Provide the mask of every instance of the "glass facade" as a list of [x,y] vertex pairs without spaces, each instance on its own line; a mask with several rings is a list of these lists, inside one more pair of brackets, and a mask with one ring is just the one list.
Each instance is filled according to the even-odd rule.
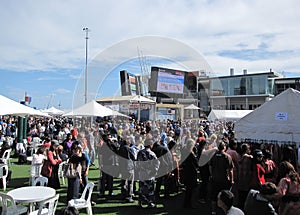
[[226,96],[249,95],[259,95],[274,94],[274,79],[269,79],[267,74],[260,75],[231,77],[220,78],[218,79],[211,79],[210,82],[210,95],[213,96]]

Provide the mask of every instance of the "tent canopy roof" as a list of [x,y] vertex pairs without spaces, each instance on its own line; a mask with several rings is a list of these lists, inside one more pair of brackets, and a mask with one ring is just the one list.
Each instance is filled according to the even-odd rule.
[[193,104],[191,104],[186,107],[183,109],[190,110],[199,110],[200,108]]
[[97,116],[101,117],[110,116],[122,116],[128,118],[130,117],[106,107],[98,103],[94,100],[81,106],[75,109],[70,112],[63,115],[64,116]]
[[252,112],[252,110],[211,110],[210,114],[208,116],[208,120],[213,121],[218,120],[235,121],[236,121],[248,114]]
[[235,134],[238,139],[247,139],[247,138],[263,140],[287,141],[296,142],[300,142],[300,131],[299,126],[300,116],[299,112],[300,106],[300,92],[291,88],[289,88],[269,101],[265,103],[261,106],[248,115],[242,118],[235,123]]
[[99,99],[96,100],[96,101],[101,103],[102,102],[122,102],[139,103],[137,102],[144,103],[152,104],[156,103],[155,101],[143,96],[134,95],[132,96],[117,96],[107,97]]
[[38,110],[36,110],[32,108],[19,103],[2,95],[0,95],[0,115],[13,115],[24,116],[29,115],[40,116],[44,116],[49,117],[49,115]]
[[60,115],[64,114],[64,111],[58,109],[52,106],[53,107],[51,107],[47,109],[42,110],[42,112],[47,113],[51,115]]

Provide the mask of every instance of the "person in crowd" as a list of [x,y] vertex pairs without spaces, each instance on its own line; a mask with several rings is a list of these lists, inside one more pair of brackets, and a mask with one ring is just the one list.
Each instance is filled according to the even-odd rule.
[[6,150],[11,149],[11,147],[8,142],[9,141],[4,140],[0,149],[0,157],[1,159],[3,155]]
[[83,146],[84,144],[80,141],[81,139],[79,138],[78,140],[74,140],[73,144],[75,145],[79,145],[82,149],[82,153],[83,153],[86,160],[85,166],[82,166],[82,171],[81,175],[82,183],[80,183],[80,191],[83,191],[88,182],[88,174],[90,165],[90,161],[88,153],[88,150],[84,150],[84,146]]
[[59,131],[57,137],[59,144],[62,144],[65,139],[67,139],[67,135],[65,131],[65,127],[63,126],[62,126]]
[[251,215],[264,214],[277,215],[277,213],[272,203],[276,198],[277,188],[275,184],[271,182],[268,182],[262,185],[260,190],[257,190],[251,189],[248,194],[245,202],[244,211],[245,215]]
[[73,137],[71,133],[69,133],[66,135],[66,139],[62,142],[63,150],[64,148],[64,153],[68,155],[66,156],[70,157],[72,154],[72,146],[74,141]]
[[95,166],[96,151],[95,150],[95,139],[94,135],[93,130],[92,128],[88,128],[86,132],[86,136],[88,141],[87,140],[89,152],[90,165],[92,166]]
[[[86,159],[85,155],[82,151],[82,146],[79,144],[73,144],[72,147],[73,154],[71,156],[68,162],[73,164],[75,169],[78,169],[78,176],[74,178],[68,178],[67,198],[67,202],[68,201],[72,199],[76,199],[79,198],[80,186],[83,182],[82,177],[82,173],[86,174],[85,173],[87,168],[86,163]],[[80,167],[80,168],[78,167],[79,165]]]
[[51,146],[51,139],[47,137],[46,136],[43,142],[43,147],[46,147],[44,148],[49,149]]
[[226,144],[221,139],[218,146],[218,150],[215,154],[211,159],[209,163],[210,167],[211,178],[212,186],[212,192],[211,196],[212,200],[212,214],[216,214],[216,206],[217,196],[220,191],[224,189],[228,190],[231,189],[232,185],[234,184],[233,171],[234,164],[233,163],[231,156],[226,153]]
[[281,196],[281,202],[279,208],[279,214],[282,215],[296,215],[300,214],[300,178],[294,167],[291,163],[287,161],[283,161],[280,165],[281,167],[280,169],[285,173],[284,177],[280,179],[280,181],[278,185],[278,194],[280,198]]
[[134,150],[135,155],[137,155],[134,157],[138,157],[137,156],[138,151],[144,149],[144,143],[143,145],[144,140],[142,135],[137,134],[135,137],[135,144],[131,144],[133,145],[131,146]]
[[181,179],[180,166],[179,159],[180,161],[179,156],[177,152],[177,149],[180,149],[180,145],[176,144],[177,143],[173,140],[168,143],[168,150],[169,148],[171,155],[172,153],[172,162],[173,162],[172,166],[174,166],[174,168],[169,174],[164,183],[165,185],[165,190],[166,188],[169,192],[169,194],[172,193],[176,193],[179,191],[179,187],[182,186],[180,179]]
[[39,135],[39,134],[36,124],[32,124],[30,129],[29,133],[31,137],[31,138],[36,137],[40,136]]
[[242,209],[244,208],[244,204],[246,200],[248,193],[250,190],[250,183],[252,176],[252,163],[253,157],[251,154],[251,150],[249,144],[244,143],[241,147],[241,158],[238,165],[238,206],[241,210]]
[[111,138],[110,134],[104,134],[102,135],[103,143],[99,149],[99,153],[98,155],[100,162],[100,167],[99,165],[100,171],[100,175],[99,184],[100,182],[99,191],[99,196],[102,197],[105,195],[105,191],[108,190],[108,195],[110,196],[114,195],[113,190],[113,177],[110,173],[110,172],[113,168],[115,164],[114,160],[114,156],[117,151],[117,149],[116,142]]
[[[205,164],[200,166],[199,161],[198,163],[200,167],[199,166],[201,180],[200,184],[199,193],[199,202],[202,203],[206,203],[208,199],[208,190],[210,175],[209,164],[208,160]],[[198,154],[200,160],[201,158],[202,152],[205,151],[211,149],[207,149],[207,145],[208,145],[206,140],[203,140],[198,144],[204,148],[203,151],[201,152],[197,152],[201,154]],[[213,134],[212,133],[211,138],[215,135]]]
[[118,154],[121,158],[120,159],[120,168],[122,176],[121,189],[121,191],[126,201],[130,203],[134,202],[133,197],[134,193],[133,192],[134,172],[134,168],[135,154],[134,149],[130,147],[131,145],[130,139],[128,136],[126,139],[122,141]]
[[181,148],[184,148],[188,139],[192,138],[191,133],[191,131],[190,130],[184,129],[183,135],[181,139]]
[[[157,199],[160,198],[161,188],[165,180],[168,176],[170,172],[174,169],[173,162],[173,158],[171,153],[168,147],[162,146],[160,143],[159,135],[158,134],[157,138],[153,138],[154,144],[152,150],[156,155],[159,160],[160,160],[160,164],[157,176],[158,177],[156,181],[155,194]],[[169,194],[168,190],[164,189],[164,197],[168,197],[170,195]]]
[[71,130],[70,132],[75,140],[76,139],[78,138],[79,131],[78,133],[77,125],[74,125],[74,126]]
[[183,152],[183,153],[186,158],[182,164],[183,172],[183,185],[184,183],[186,189],[184,199],[183,207],[186,208],[192,208],[192,196],[197,186],[197,181],[198,161],[197,154],[194,153],[195,141],[191,138],[186,141],[185,149],[184,147]]
[[94,138],[95,154],[95,159],[97,159],[98,161],[98,165],[100,165],[99,161],[99,150],[103,144],[103,140],[100,134],[99,127],[98,127],[94,129],[93,134]]
[[58,148],[58,153],[62,161],[67,161],[68,159],[68,155],[65,153],[62,145],[59,145]]
[[208,138],[213,134],[211,127],[209,123],[206,123],[205,127],[203,128],[205,129],[203,129],[206,134]]
[[50,170],[50,174],[43,175],[48,178],[48,186],[53,188],[56,189],[60,189],[60,184],[59,177],[58,173],[59,165],[62,161],[60,157],[59,156],[57,149],[58,149],[59,144],[57,140],[52,140],[51,143],[51,145],[49,149],[46,153],[47,155],[47,162],[45,161],[43,165],[42,169],[47,168]]
[[34,155],[33,153],[32,160],[32,164],[42,164],[47,157],[45,156],[46,154],[46,148],[42,146],[38,148],[36,153]]
[[[135,160],[137,160],[137,155],[140,150],[144,149],[144,141],[143,136],[137,133],[135,135],[135,143],[131,145],[131,147],[133,150],[135,156]],[[137,192],[137,188],[136,184],[137,186],[137,181],[134,181],[133,184],[133,193],[136,194]]]
[[276,179],[278,174],[278,169],[276,164],[272,159],[272,154],[270,150],[266,149],[264,150],[263,151],[264,159],[263,166],[265,170],[265,178],[266,182],[271,182],[276,183]]
[[217,206],[223,210],[224,214],[229,215],[244,215],[244,212],[240,209],[234,206],[233,207],[234,198],[234,194],[228,190],[221,190],[218,195],[217,200]]
[[143,208],[143,204],[147,204],[147,208],[152,208],[156,207],[155,202],[155,177],[159,168],[160,163],[155,154],[151,149],[152,149],[154,142],[150,139],[146,139],[144,142],[144,147],[146,148],[139,150],[139,151],[137,155],[136,170],[136,176],[139,181],[138,202],[138,206]]
[[203,140],[207,140],[206,139],[205,133],[206,134],[202,128],[200,128],[198,132],[198,136],[197,137],[196,142],[199,142]]
[[228,132],[224,132],[223,135],[222,139],[223,141],[224,142],[225,142],[226,147],[226,151],[229,147],[229,142],[230,140]]
[[237,141],[234,139],[230,139],[229,143],[229,147],[226,152],[228,154],[231,156],[234,166],[233,170],[234,182],[235,182],[232,187],[232,190],[231,190],[234,196],[234,205],[237,205],[238,198],[237,200],[238,194],[238,174],[239,162],[241,158],[241,157],[236,150],[237,150]]
[[216,134],[211,134],[210,138],[209,138],[205,147],[205,150],[209,150],[213,148],[217,148],[217,144],[218,138]]
[[293,147],[291,146],[285,146],[287,147],[283,147],[282,154],[282,160],[280,161],[287,161],[293,165],[295,170],[298,171],[297,166],[298,168],[297,161],[297,156],[295,151]]
[[252,176],[251,180],[250,185],[252,189],[260,190],[262,184],[263,185],[265,182],[265,177],[264,179],[265,171],[265,170],[263,166],[263,154],[261,150],[257,149],[255,151],[254,149],[253,157],[254,157],[252,161],[253,161],[252,168]]

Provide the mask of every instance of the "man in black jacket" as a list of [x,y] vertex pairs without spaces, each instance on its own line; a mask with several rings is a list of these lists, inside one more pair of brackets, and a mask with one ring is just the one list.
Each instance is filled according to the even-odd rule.
[[[158,176],[157,180],[156,181],[155,194],[156,198],[159,198],[160,194],[161,185],[162,185],[164,181],[168,176],[174,168],[173,160],[172,155],[168,147],[163,146],[160,144],[160,140],[159,140],[155,142],[153,147],[152,150],[156,155],[160,162],[160,165],[157,176]],[[164,189],[164,196],[167,197],[169,196],[168,190]]]
[[134,149],[130,147],[131,143],[129,138],[126,138],[126,139],[122,141],[118,154],[120,156],[119,160],[120,170],[122,175],[121,190],[121,191],[125,198],[127,202],[133,202],[133,189],[134,173],[134,169],[135,153]]

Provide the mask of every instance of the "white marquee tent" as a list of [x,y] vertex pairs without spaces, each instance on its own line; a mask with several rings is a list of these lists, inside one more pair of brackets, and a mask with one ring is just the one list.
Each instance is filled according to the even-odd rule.
[[101,117],[110,116],[120,116],[124,117],[129,118],[129,117],[123,114],[106,107],[98,103],[94,100],[81,106],[75,109],[70,112],[63,115],[64,116],[88,116],[86,117],[93,116],[97,116]]
[[55,115],[53,116],[57,115],[60,116],[58,115],[63,115],[64,113],[64,111],[58,109],[52,106],[53,107],[51,107],[47,109],[42,110],[42,112],[47,113],[50,115]]
[[246,116],[242,118],[235,123],[235,136],[239,139],[247,139],[245,138],[260,140],[268,140],[266,141],[274,140],[280,142],[287,141],[296,142],[300,143],[300,129],[299,125],[300,119],[300,92],[291,88],[289,88],[261,106]]
[[210,114],[208,116],[208,120],[210,121],[221,120],[232,121],[236,121],[240,119],[248,114],[252,112],[252,110],[211,110]]
[[49,117],[49,115],[38,110],[36,110],[32,108],[19,103],[2,95],[0,95],[0,115],[11,115],[24,116],[28,115],[41,116],[45,116]]
[[199,110],[200,108],[193,104],[189,105],[183,109],[187,110]]

